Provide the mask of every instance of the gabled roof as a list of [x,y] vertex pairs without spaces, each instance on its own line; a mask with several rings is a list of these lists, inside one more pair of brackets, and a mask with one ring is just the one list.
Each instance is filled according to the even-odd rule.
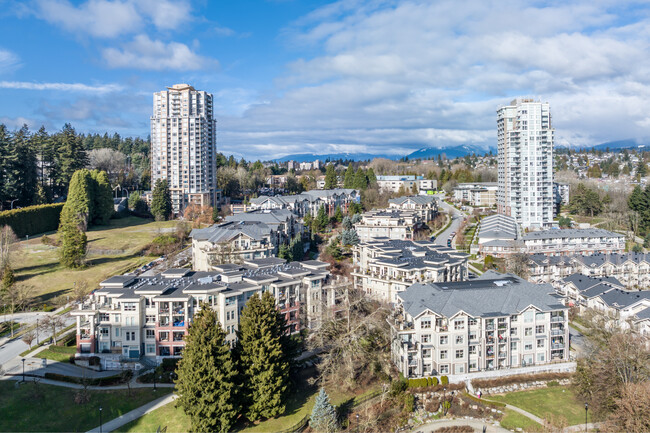
[[244,221],[240,222],[228,222],[220,224],[216,224],[210,227],[202,229],[193,229],[190,234],[190,238],[197,240],[205,240],[214,243],[227,242],[242,234],[256,240],[262,240],[268,237],[272,231],[268,225],[260,222]]

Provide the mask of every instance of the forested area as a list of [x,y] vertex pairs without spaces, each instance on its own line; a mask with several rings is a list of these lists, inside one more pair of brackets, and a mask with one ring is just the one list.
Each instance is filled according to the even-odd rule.
[[119,135],[80,134],[68,123],[60,131],[48,132],[43,126],[37,131],[30,131],[26,125],[15,131],[11,131],[4,125],[0,123],[0,210],[33,205],[51,203],[61,197],[65,197],[73,172],[83,168],[96,169],[106,171],[112,185],[119,185],[127,190],[150,189],[149,141],[138,138],[123,138]]

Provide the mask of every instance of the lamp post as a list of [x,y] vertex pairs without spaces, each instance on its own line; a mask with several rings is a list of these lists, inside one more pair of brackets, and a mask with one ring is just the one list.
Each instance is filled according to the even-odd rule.
[[446,409],[446,387],[443,387],[443,413],[446,417],[447,410]]
[[21,359],[23,368],[22,381],[25,382],[25,358],[23,358]]
[[39,327],[39,320],[37,316],[36,323],[36,332],[37,346],[39,343],[39,337],[38,333]]
[[15,201],[19,200],[20,199],[15,199],[11,201],[11,208],[13,211],[13,206]]
[[156,373],[154,369],[153,376],[153,390],[155,393],[156,389]]
[[102,433],[102,406],[99,406],[99,419],[100,423],[99,428],[99,432]]
[[589,431],[588,430],[587,419],[588,421],[588,403],[585,403],[585,432]]

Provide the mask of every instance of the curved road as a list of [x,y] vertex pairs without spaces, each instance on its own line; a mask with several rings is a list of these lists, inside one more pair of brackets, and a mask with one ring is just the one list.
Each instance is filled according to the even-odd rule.
[[436,196],[438,200],[439,207],[450,215],[452,219],[452,223],[444,232],[437,236],[434,242],[437,245],[447,246],[447,240],[452,232],[457,232],[457,231],[463,220],[467,215],[453,207],[443,201],[444,197],[444,194],[440,194]]

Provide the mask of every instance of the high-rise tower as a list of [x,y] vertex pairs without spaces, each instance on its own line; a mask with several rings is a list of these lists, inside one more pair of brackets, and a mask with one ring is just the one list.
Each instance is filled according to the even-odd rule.
[[216,155],[216,121],[213,116],[213,95],[204,91],[198,91],[188,84],[177,84],[153,95],[153,114],[151,118],[151,167],[152,189],[158,179],[167,179],[171,193],[173,213],[180,214],[188,204],[193,203],[201,205],[215,205],[215,197],[217,186]]
[[515,99],[508,106],[500,107],[497,111],[498,148],[498,191],[497,200],[498,212],[514,217],[524,228],[540,228],[550,226],[553,220],[554,203],[553,186],[553,156],[554,130],[552,126],[549,104],[526,99]]

